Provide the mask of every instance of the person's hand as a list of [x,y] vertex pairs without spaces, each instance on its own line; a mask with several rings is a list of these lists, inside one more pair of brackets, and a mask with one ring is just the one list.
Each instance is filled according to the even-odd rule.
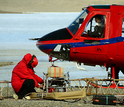
[[43,87],[42,83],[41,85],[40,83],[39,88],[41,88],[42,90]]

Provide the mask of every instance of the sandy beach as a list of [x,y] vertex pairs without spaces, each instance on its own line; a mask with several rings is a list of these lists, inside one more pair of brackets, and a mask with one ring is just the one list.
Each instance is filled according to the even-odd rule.
[[87,6],[97,4],[97,5],[104,4],[115,4],[124,5],[124,0],[107,0],[109,1],[103,0],[98,1],[100,0],[0,0],[0,12],[3,13],[13,13],[30,12],[81,12],[82,10],[82,8],[87,7]]

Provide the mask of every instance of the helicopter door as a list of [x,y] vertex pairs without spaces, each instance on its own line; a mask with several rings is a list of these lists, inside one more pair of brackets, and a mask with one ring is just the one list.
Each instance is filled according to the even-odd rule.
[[[81,35],[81,39],[83,40],[83,45],[80,50],[79,54],[81,54],[81,56],[87,56],[83,58],[83,62],[89,62],[89,61],[93,63],[96,63],[101,62],[101,63],[105,60],[107,59],[108,46],[107,41],[104,40],[108,38],[108,32],[109,32],[107,28],[108,25],[109,27],[109,11],[107,14],[107,11],[104,15],[103,13],[101,14],[96,14],[93,16],[91,18],[87,23],[83,32]],[[99,23],[96,23],[96,18],[97,16],[100,20],[101,18],[101,23],[99,20]],[[99,32],[97,32],[97,30],[102,30]],[[99,28],[97,27],[101,26],[101,28]]]

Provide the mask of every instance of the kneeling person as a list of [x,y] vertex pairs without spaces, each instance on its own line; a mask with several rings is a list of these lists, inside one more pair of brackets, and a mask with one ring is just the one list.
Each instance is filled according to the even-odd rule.
[[38,85],[43,83],[43,79],[36,75],[33,68],[37,66],[38,62],[38,61],[35,55],[31,55],[29,52],[28,54],[26,54],[23,58],[15,67],[12,72],[12,76],[11,81],[12,86],[15,91],[15,92],[18,96],[18,99],[22,99],[25,95],[31,92],[36,92],[34,88],[34,87],[41,88],[44,86],[42,85]]

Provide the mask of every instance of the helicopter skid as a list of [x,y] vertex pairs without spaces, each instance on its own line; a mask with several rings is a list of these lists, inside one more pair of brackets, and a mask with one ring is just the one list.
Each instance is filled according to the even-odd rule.
[[120,84],[116,85],[114,82],[110,85],[101,85],[93,83],[90,83],[90,85],[96,88],[113,88],[116,89],[114,88],[124,89],[124,86],[122,85],[118,85]]

